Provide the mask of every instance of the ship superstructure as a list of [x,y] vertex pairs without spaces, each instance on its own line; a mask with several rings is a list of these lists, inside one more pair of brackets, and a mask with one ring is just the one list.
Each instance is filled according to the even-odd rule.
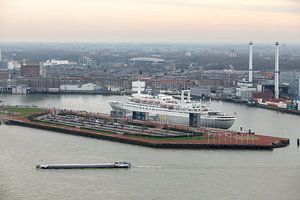
[[205,105],[198,101],[191,101],[190,90],[182,90],[181,97],[180,101],[168,95],[162,94],[153,95],[143,94],[138,89],[138,92],[129,97],[128,101],[124,102],[118,101],[110,101],[109,103],[113,111],[125,113],[125,115],[129,115],[135,112],[146,113],[155,120],[163,121],[169,123],[174,123],[187,125],[190,124],[190,113],[198,115],[200,118],[199,122],[199,126],[218,128],[226,129],[230,128],[233,124],[235,120],[235,116],[216,111],[210,111],[209,107]]

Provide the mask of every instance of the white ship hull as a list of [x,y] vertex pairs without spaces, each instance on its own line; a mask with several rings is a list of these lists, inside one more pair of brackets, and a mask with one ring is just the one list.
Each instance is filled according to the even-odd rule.
[[[189,125],[189,111],[181,111],[168,109],[146,104],[139,104],[131,102],[110,101],[109,103],[113,111],[121,111],[127,115],[131,115],[133,111],[138,112],[144,112],[149,113],[149,117],[156,120],[168,123],[174,123],[178,124]],[[235,120],[235,116],[227,116],[209,115],[201,112],[200,119],[200,126],[205,127],[217,128],[226,129],[230,128],[233,124]]]

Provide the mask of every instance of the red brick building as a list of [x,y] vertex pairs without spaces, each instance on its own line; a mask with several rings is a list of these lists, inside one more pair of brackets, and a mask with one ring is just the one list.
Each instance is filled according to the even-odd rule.
[[22,63],[21,68],[21,76],[26,77],[40,77],[40,68],[39,64],[31,63]]
[[5,80],[9,79],[9,70],[7,69],[0,69],[0,80]]

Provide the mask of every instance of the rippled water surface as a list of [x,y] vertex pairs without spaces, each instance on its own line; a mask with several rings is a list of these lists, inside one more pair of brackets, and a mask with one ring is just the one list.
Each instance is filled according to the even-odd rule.
[[[0,200],[21,199],[36,200],[71,199],[202,199],[250,199],[281,199],[296,200],[300,198],[300,150],[296,145],[296,138],[300,138],[300,117],[257,108],[221,102],[210,102],[210,108],[231,113],[236,112],[238,117],[232,129],[238,130],[242,125],[244,129],[250,128],[256,132],[272,135],[291,138],[291,144],[288,148],[276,149],[272,151],[234,151],[212,150],[175,150],[155,149],[63,134],[15,126],[0,126]],[[68,95],[29,95],[25,96],[0,96],[7,104],[38,105],[44,107],[56,107],[107,113],[110,111],[107,101],[114,99],[124,100],[127,98],[120,96]],[[130,161],[133,165],[131,169],[73,170],[36,170],[34,165],[44,163],[104,163],[123,160]]]

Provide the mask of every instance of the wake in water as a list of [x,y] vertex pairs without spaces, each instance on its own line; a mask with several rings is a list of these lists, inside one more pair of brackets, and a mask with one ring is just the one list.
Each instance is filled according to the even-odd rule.
[[163,168],[163,166],[134,166],[137,168]]

